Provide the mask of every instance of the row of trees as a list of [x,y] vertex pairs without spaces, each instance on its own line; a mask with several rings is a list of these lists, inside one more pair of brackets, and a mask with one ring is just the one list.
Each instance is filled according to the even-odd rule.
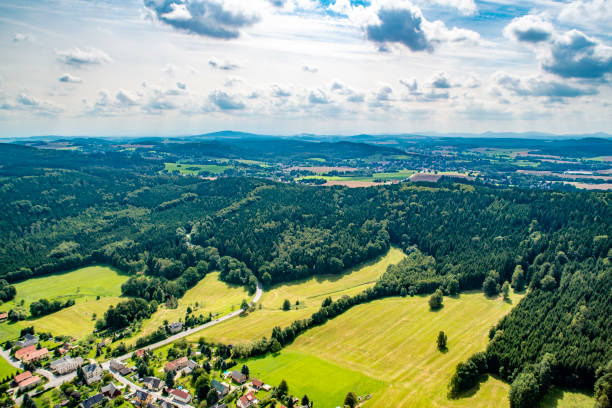
[[43,298],[33,302],[29,306],[32,317],[38,317],[53,313],[65,308],[72,306],[76,303],[73,299],[68,299],[64,302],[57,300],[50,301]]

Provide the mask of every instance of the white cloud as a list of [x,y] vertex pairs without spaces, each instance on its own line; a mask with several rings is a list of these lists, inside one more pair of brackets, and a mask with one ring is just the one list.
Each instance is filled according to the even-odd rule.
[[522,42],[533,43],[533,44],[547,41],[551,38],[555,31],[553,25],[547,19],[542,16],[534,15],[526,15],[512,20],[504,29],[504,34],[507,38]]
[[89,65],[98,65],[111,62],[113,60],[104,52],[95,48],[91,48],[81,49],[77,47],[69,50],[56,51],[57,56],[59,61],[65,64],[77,67],[83,67]]
[[612,19],[612,0],[579,0],[577,1],[571,1],[564,5],[558,17],[560,21],[570,24],[576,24],[582,26],[587,26],[595,24],[593,23],[601,24],[603,28],[609,30]]
[[82,83],[83,81],[81,78],[74,76],[68,73],[64,73],[59,79],[59,82],[66,83]]

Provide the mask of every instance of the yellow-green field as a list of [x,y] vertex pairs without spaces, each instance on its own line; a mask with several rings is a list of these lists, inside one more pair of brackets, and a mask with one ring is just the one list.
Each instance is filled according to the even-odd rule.
[[2,380],[12,375],[17,373],[18,370],[9,364],[4,358],[0,357],[0,380]]
[[[260,299],[261,309],[257,306],[255,311],[244,317],[232,319],[204,330],[188,337],[188,341],[196,342],[202,336],[209,340],[219,341],[231,344],[258,339],[264,336],[269,336],[274,326],[286,326],[295,320],[304,318],[309,316],[317,310],[325,297],[330,296],[335,299],[345,295],[353,295],[373,285],[378,278],[384,273],[389,265],[399,263],[406,255],[398,248],[392,247],[386,254],[352,269],[341,275],[329,275],[314,277],[294,283],[279,285],[264,293]],[[286,298],[292,302],[292,309],[288,311],[281,311],[281,305]],[[299,306],[295,306],[295,301],[299,301]]]
[[592,408],[594,405],[594,398],[591,396],[581,391],[560,389],[561,388],[554,387],[542,400],[539,408]]
[[[269,370],[275,360],[286,354],[304,359],[316,358],[337,367],[335,375],[342,379],[347,375],[344,370],[359,373],[367,378],[358,380],[360,384],[369,384],[370,389],[363,386],[355,390],[364,395],[372,392],[373,396],[366,406],[373,407],[405,406],[416,407],[488,407],[492,405],[507,406],[508,385],[493,378],[488,379],[472,397],[450,401],[446,397],[446,385],[457,363],[466,359],[474,353],[485,349],[488,339],[488,330],[519,301],[520,295],[512,295],[512,304],[501,299],[489,300],[480,293],[468,293],[456,298],[444,298],[444,308],[437,312],[430,312],[426,297],[390,298],[376,301],[355,307],[320,327],[309,330],[277,356],[271,356],[248,362],[251,371],[258,373],[263,381],[273,382],[280,377],[284,378],[296,394],[308,393],[320,407],[332,407],[340,404],[346,393],[346,388],[336,384],[332,377],[320,378],[315,376],[305,377],[299,372],[300,367],[286,364],[286,368]],[[448,335],[448,352],[442,353],[436,348],[436,337],[441,329]]]
[[[71,335],[77,337],[84,336],[93,330],[95,322],[92,317],[94,312],[99,318],[109,306],[118,302],[121,291],[121,284],[127,280],[128,276],[120,274],[116,269],[105,266],[91,266],[64,273],[35,278],[15,284],[17,294],[15,299],[0,306],[0,310],[7,311],[15,307],[23,307],[29,314],[29,304],[42,298],[63,301],[69,299],[75,299],[75,305],[52,314],[35,319],[30,319],[15,323],[0,323],[0,341],[4,341],[18,337],[20,330],[24,327],[33,325],[38,331],[49,331],[54,334]],[[23,306],[20,305],[23,300]],[[100,299],[96,300],[99,295]]]
[[[228,284],[219,280],[219,272],[209,274],[194,287],[187,291],[183,297],[178,301],[178,307],[174,309],[169,309],[161,304],[158,310],[150,319],[143,321],[143,329],[139,336],[147,335],[153,332],[167,320],[169,322],[177,321],[184,318],[187,308],[191,307],[193,314],[197,315],[202,314],[206,316],[210,313],[223,315],[240,308],[241,303],[243,299],[249,300],[250,296],[244,287]],[[133,343],[138,337],[134,337],[129,343]]]

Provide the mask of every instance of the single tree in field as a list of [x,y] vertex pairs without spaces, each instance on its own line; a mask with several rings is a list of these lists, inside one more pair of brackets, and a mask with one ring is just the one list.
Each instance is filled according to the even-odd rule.
[[440,331],[437,338],[437,346],[440,351],[443,351],[447,349],[447,335],[443,332],[445,331]]
[[310,403],[309,399],[307,395],[304,395],[301,400],[301,405],[304,406],[308,407],[310,404]]
[[248,379],[250,372],[249,368],[246,364],[244,365],[243,365],[241,369],[241,373],[247,377]]
[[290,310],[291,306],[291,304],[289,300],[287,299],[285,299],[283,303],[282,309],[285,311],[286,311]]
[[432,311],[433,310],[437,310],[441,308],[443,304],[443,295],[442,291],[439,289],[430,297],[429,301],[429,305]]
[[282,396],[287,395],[288,391],[288,386],[287,382],[283,379],[277,388],[277,392],[278,396]]
[[354,392],[350,392],[345,396],[344,406],[349,406],[347,407],[353,408],[357,407],[358,403],[358,399],[355,393]]
[[509,299],[509,295],[510,285],[508,282],[509,281],[505,281],[502,286],[501,290],[503,295],[504,300],[505,300]]
[[247,310],[249,309],[249,305],[246,299],[243,299],[241,306],[242,311],[243,310]]

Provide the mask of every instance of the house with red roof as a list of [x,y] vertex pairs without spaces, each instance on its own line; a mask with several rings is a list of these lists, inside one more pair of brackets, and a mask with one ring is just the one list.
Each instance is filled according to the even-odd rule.
[[248,408],[258,403],[259,402],[252,391],[251,391],[238,399],[237,403],[237,407],[240,408]]
[[21,360],[23,356],[24,356],[36,350],[36,345],[31,345],[20,349],[15,352],[14,357],[19,360]]
[[30,376],[30,377],[20,382],[18,385],[20,391],[24,391],[35,387],[41,383],[41,378],[37,376]]
[[261,390],[264,385],[265,384],[261,381],[257,379],[253,379],[252,382],[252,386],[257,390]]
[[49,354],[47,348],[41,348],[43,349],[36,350],[24,355],[21,359],[21,361],[25,363],[30,362],[38,361],[47,358]]
[[174,400],[186,404],[190,402],[191,401],[191,397],[189,393],[183,390],[173,389],[169,390],[169,395],[172,395]]

